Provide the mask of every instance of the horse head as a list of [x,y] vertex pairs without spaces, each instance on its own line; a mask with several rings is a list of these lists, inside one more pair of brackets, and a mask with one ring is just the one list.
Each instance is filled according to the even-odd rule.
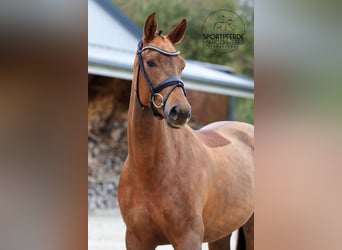
[[164,118],[169,126],[173,128],[179,128],[187,123],[191,116],[191,107],[186,97],[186,93],[184,89],[184,84],[181,79],[181,75],[185,65],[184,60],[175,49],[175,45],[181,42],[185,32],[186,26],[186,20],[184,19],[167,35],[162,35],[161,31],[157,32],[158,23],[154,12],[147,19],[144,28],[143,39],[139,42],[137,54],[138,61],[136,65],[138,67],[136,92],[138,100],[141,106],[152,110],[153,115],[160,119]]

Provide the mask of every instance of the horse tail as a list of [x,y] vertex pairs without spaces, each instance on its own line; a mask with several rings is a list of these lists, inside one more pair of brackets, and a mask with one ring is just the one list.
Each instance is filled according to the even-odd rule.
[[237,244],[236,250],[246,250],[246,242],[244,233],[243,228],[244,227],[240,227],[238,231],[238,235]]

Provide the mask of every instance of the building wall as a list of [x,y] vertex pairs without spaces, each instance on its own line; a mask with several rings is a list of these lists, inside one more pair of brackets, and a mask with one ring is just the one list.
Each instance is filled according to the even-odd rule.
[[192,113],[193,119],[200,123],[204,125],[213,122],[223,120],[227,120],[229,116],[229,97],[224,95],[212,94],[207,93],[198,91],[188,91],[188,100],[191,105],[192,109]]

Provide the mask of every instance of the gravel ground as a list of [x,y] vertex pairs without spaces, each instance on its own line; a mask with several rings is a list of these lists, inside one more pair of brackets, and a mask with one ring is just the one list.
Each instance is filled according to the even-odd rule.
[[[88,216],[88,250],[125,250],[125,226],[120,214],[119,209],[112,209],[110,210],[98,210],[91,212]],[[156,250],[173,250],[172,245],[158,246]],[[209,248],[205,242],[202,247],[202,250],[206,250]]]

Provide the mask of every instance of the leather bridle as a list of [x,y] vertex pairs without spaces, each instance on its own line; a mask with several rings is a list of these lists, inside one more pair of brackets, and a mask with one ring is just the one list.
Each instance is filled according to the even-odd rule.
[[[142,52],[146,50],[153,50],[167,56],[177,56],[181,53],[179,51],[173,52],[169,52],[161,49],[154,46],[150,45],[143,47],[142,41],[139,41],[137,50],[138,62],[137,80],[136,89],[136,95],[139,103],[142,109],[151,109],[152,113],[157,119],[162,120],[164,117],[157,109],[163,108],[164,112],[165,105],[170,95],[177,87],[181,87],[186,97],[186,92],[184,88],[184,83],[180,78],[174,77],[169,78],[165,80],[160,83],[154,88],[147,74],[143,63]],[[140,72],[142,72],[147,84],[151,94],[150,101],[150,106],[144,105],[141,101],[139,93],[139,80]],[[167,94],[165,98],[159,93],[164,89],[170,86],[172,87]],[[160,103],[157,104],[155,100],[156,97],[160,98]]]

